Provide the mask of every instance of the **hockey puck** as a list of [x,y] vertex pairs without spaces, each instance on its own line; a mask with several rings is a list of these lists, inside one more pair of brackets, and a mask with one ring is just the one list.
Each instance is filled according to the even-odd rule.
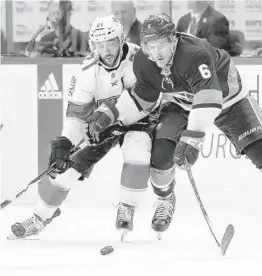
[[102,255],[106,255],[112,253],[114,250],[112,246],[107,246],[103,248],[100,250],[100,252]]

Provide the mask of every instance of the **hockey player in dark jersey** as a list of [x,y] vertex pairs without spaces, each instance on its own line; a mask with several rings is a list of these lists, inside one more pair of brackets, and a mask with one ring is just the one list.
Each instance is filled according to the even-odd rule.
[[159,233],[167,229],[172,219],[175,207],[174,181],[175,165],[183,167],[185,157],[191,166],[196,162],[205,138],[205,134],[208,128],[213,124],[226,134],[238,151],[248,156],[258,169],[262,169],[262,112],[255,99],[248,95],[248,90],[245,86],[230,56],[223,50],[217,50],[205,41],[182,33],[175,33],[175,25],[167,15],[163,14],[149,16],[144,22],[141,31],[142,49],[136,53],[133,66],[137,81],[133,89],[121,95],[115,107],[104,107],[104,111],[92,121],[93,128],[98,132],[109,126],[119,118],[144,111],[149,113],[155,108],[158,99],[162,96],[162,106],[160,120],[154,136],[151,157],[151,171],[150,179],[155,193],[159,198],[159,203],[152,221],[152,228]]

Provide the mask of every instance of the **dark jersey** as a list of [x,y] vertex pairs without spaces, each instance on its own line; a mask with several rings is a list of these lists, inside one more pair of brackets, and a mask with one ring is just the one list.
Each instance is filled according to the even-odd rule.
[[[248,93],[248,89],[243,89],[240,76],[232,60],[226,51],[214,49],[210,44],[203,40],[184,34],[178,34],[178,40],[177,47],[172,62],[163,69],[160,68],[152,61],[140,50],[136,53],[134,61],[134,71],[137,78],[137,83],[130,94],[135,102],[138,109],[143,110],[151,111],[154,107],[161,93],[164,100],[177,103],[187,110],[198,108],[213,107],[220,108],[229,106],[244,97]],[[221,90],[223,95],[221,98]]]

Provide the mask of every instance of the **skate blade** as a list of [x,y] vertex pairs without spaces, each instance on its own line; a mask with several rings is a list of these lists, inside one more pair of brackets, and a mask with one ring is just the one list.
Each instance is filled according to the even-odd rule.
[[16,236],[12,233],[7,236],[7,240],[15,240],[20,239],[20,238]]
[[124,229],[121,236],[121,242],[125,242],[125,238],[128,232],[128,230],[126,229]]
[[[123,232],[121,239],[121,243],[126,243],[131,244],[135,243],[135,241],[134,237],[131,232],[130,230],[124,230],[124,234]],[[128,233],[130,234],[127,234]]]
[[15,236],[12,232],[11,234],[7,236],[7,240],[40,240],[40,238],[36,236],[31,235],[33,236],[22,237],[19,237]]
[[162,238],[162,232],[157,232],[157,236],[158,240],[161,240]]

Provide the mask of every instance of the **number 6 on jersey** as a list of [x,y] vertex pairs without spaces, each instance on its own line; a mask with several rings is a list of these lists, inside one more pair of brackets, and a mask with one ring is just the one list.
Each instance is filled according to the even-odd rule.
[[201,64],[198,68],[200,72],[202,77],[206,79],[210,78],[211,77],[211,73],[207,65],[205,64]]

